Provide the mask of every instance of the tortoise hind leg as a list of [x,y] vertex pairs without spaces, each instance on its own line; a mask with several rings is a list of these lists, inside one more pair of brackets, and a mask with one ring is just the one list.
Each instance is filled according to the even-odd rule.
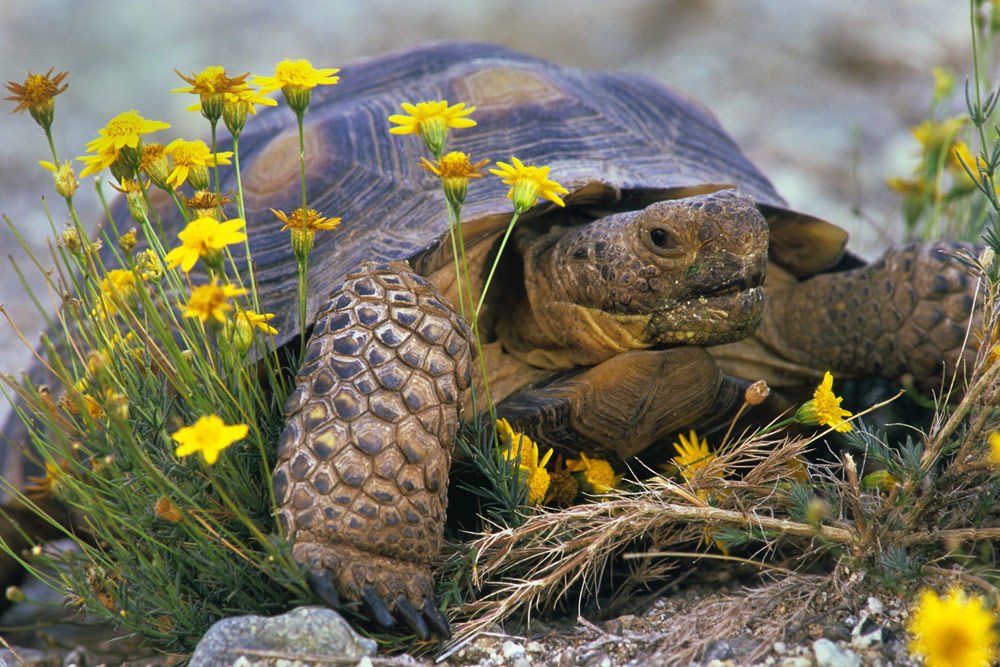
[[391,625],[395,615],[425,638],[429,628],[447,634],[447,623],[434,606],[431,566],[442,545],[452,445],[458,423],[461,394],[471,381],[471,351],[467,326],[429,283],[413,273],[406,264],[377,265],[368,263],[351,276],[319,315],[286,410],[287,422],[280,439],[277,463],[273,475],[281,531],[293,544],[293,557],[310,567],[312,588],[328,603],[342,598],[365,602],[380,625]]

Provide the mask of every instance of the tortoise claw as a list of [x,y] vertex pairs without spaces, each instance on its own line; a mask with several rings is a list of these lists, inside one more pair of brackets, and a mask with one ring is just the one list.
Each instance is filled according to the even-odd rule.
[[399,596],[396,601],[395,611],[419,637],[423,640],[429,639],[430,635],[427,625],[421,615],[421,614],[405,596]]
[[446,617],[440,611],[431,599],[426,599],[422,608],[423,616],[435,634],[444,639],[451,638],[450,625]]
[[340,608],[340,600],[331,573],[326,570],[312,570],[307,575],[307,582],[314,593],[329,607],[335,610]]
[[366,603],[373,615],[376,622],[384,628],[389,628],[394,624],[394,620],[387,606],[375,590],[371,585],[364,585],[361,590],[361,598]]

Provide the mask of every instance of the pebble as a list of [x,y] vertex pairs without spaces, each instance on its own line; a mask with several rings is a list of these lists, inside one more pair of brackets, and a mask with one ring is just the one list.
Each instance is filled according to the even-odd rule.
[[813,644],[813,651],[815,655],[816,663],[818,667],[860,667],[861,663],[860,657],[852,651],[841,647],[828,639],[823,638],[816,640]]
[[[287,657],[290,665],[296,656],[313,655],[327,655],[358,659],[375,654],[377,646],[373,640],[359,636],[341,616],[332,610],[320,607],[299,607],[283,615],[268,617],[250,615],[224,619],[214,624],[199,642],[190,661],[190,667],[230,667],[242,656],[242,652],[251,650],[276,652]],[[255,661],[248,660],[248,665],[254,665]]]
[[852,632],[851,641],[852,647],[859,649],[867,649],[882,642],[882,626],[865,615]]
[[884,606],[882,602],[877,598],[873,597],[868,597],[867,602],[868,608],[872,615],[877,615],[881,614],[884,610]]
[[537,641],[532,641],[527,644],[526,649],[527,653],[542,653],[544,650],[543,646]]
[[501,648],[501,652],[505,660],[511,660],[517,658],[523,657],[525,653],[525,649],[521,644],[508,640],[503,642]]
[[800,656],[795,656],[791,657],[784,657],[777,667],[811,667],[812,661],[808,658]]
[[773,644],[773,651],[777,654],[784,654],[787,650],[787,645],[783,641],[778,641]]

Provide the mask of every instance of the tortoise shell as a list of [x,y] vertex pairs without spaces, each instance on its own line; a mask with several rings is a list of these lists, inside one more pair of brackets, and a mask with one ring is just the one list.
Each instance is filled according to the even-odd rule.
[[[326,216],[343,218],[337,230],[318,233],[310,263],[309,312],[311,318],[360,261],[407,260],[425,272],[449,257],[432,251],[446,238],[448,224],[438,178],[417,165],[426,150],[419,138],[389,134],[388,116],[399,111],[400,102],[444,100],[474,105],[477,127],[451,132],[446,150],[463,150],[473,159],[509,160],[512,154],[524,162],[551,166],[551,177],[570,190],[565,202],[570,206],[637,207],[655,199],[672,198],[713,188],[736,186],[753,198],[772,223],[772,256],[801,276],[830,266],[840,257],[847,235],[829,224],[790,211],[769,181],[753,166],[707,108],[690,98],[642,76],[594,72],[563,66],[494,46],[479,44],[441,44],[390,54],[343,67],[339,85],[315,88],[304,126],[308,205]],[[277,312],[278,344],[287,342],[295,331],[295,309],[280,306],[294,303],[297,283],[289,240],[269,209],[292,210],[300,205],[298,133],[293,115],[283,108],[262,113],[252,120],[240,140],[248,233],[264,307]],[[512,213],[506,186],[494,177],[471,182],[462,214],[466,245],[491,236],[505,227]],[[222,189],[236,189],[231,173]],[[544,202],[532,212],[541,213],[553,205]]]

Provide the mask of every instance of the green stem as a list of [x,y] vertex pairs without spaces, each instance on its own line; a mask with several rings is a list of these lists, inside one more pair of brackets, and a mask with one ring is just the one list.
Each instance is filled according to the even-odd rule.
[[300,337],[300,348],[299,357],[300,365],[304,358],[306,345],[306,331],[308,279],[308,254],[298,262],[298,289],[299,311]]
[[300,176],[301,182],[301,202],[302,214],[304,217],[307,209],[306,176],[306,168],[304,154],[304,127],[303,122],[304,116],[304,112],[296,112],[298,129],[299,143]]
[[49,128],[45,128],[45,132],[49,147],[51,151],[53,159],[53,163],[58,171],[59,167],[59,161],[50,126]]
[[219,166],[217,152],[217,120],[210,121],[211,133],[211,150],[213,155],[214,167],[214,188],[217,204],[220,214],[222,213],[221,194],[219,171]]
[[[243,189],[241,175],[239,153],[239,139],[238,135],[233,135],[233,159],[237,186],[236,193],[236,200],[238,217],[246,222]],[[260,313],[260,305],[255,274],[255,270],[249,244],[249,234],[247,234],[244,243],[247,269],[249,274],[250,290],[254,310]]]
[[479,314],[503,252],[520,214],[516,210],[509,223],[495,257],[489,273],[485,282],[483,288],[480,298],[474,313],[474,318],[478,319]]

